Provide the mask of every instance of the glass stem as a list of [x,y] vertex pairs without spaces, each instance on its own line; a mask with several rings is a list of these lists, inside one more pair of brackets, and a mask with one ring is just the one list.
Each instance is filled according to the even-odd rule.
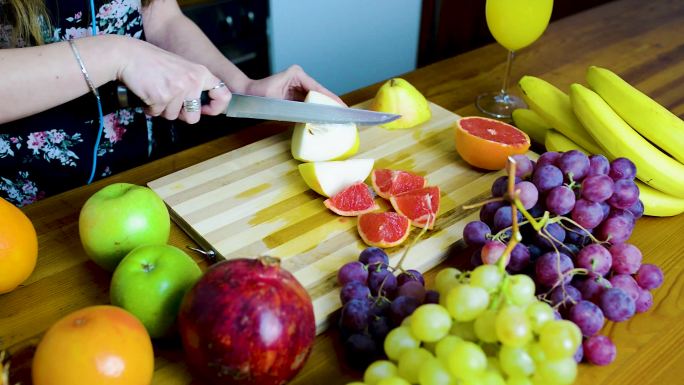
[[513,60],[515,55],[514,51],[509,50],[508,53],[506,65],[505,73],[501,90],[500,89],[500,94],[503,96],[507,95],[507,90],[509,85],[511,69]]

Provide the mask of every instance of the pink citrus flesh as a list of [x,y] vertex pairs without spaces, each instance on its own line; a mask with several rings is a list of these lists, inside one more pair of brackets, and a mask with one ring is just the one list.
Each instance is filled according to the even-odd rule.
[[391,199],[389,197],[413,190],[422,188],[426,186],[427,182],[424,177],[406,171],[386,169],[380,169],[372,171],[371,178],[373,188],[378,195],[385,199]]
[[410,191],[391,197],[390,201],[394,209],[399,213],[408,217],[412,225],[417,227],[424,228],[433,229],[439,208],[440,200],[440,190],[438,186],[429,186],[423,188]]
[[394,212],[381,212],[377,213],[368,213],[360,215],[357,222],[357,228],[360,236],[367,245],[376,247],[387,248],[397,246],[404,242],[408,238],[410,227],[410,220],[404,215]]
[[370,189],[365,183],[359,182],[346,188],[337,194],[325,200],[324,205],[329,209],[339,215],[344,216],[356,216],[378,210],[380,208],[375,201]]

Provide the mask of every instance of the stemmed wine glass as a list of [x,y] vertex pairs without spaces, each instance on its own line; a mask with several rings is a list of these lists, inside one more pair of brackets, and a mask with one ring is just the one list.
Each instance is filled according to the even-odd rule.
[[508,94],[507,90],[510,78],[511,67],[515,52],[531,44],[541,36],[548,24],[553,6],[553,0],[486,0],[486,17],[488,28],[498,43],[508,50],[508,55],[503,83],[499,91],[479,95],[476,102],[477,109],[486,114],[498,118],[510,118],[514,109],[526,107],[524,102],[518,97]]

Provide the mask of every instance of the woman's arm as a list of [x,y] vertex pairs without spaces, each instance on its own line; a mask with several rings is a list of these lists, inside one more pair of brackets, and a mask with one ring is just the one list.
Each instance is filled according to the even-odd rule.
[[[95,88],[112,80],[119,80],[125,84],[148,105],[146,113],[171,119],[180,119],[190,123],[198,122],[201,112],[186,112],[183,108],[183,100],[198,99],[202,91],[210,89],[221,81],[204,66],[195,63],[143,41],[133,38],[115,35],[103,35],[78,39],[74,41]],[[0,105],[0,124],[31,115],[59,105],[90,92],[68,41],[36,47],[0,50]],[[210,90],[211,104],[202,107],[201,114],[216,115],[225,110],[231,94],[224,88]]]
[[232,92],[298,100],[302,100],[309,90],[319,91],[343,103],[338,97],[317,82],[303,71],[301,67],[294,65],[287,70],[263,79],[253,80],[249,78],[223,55],[197,26],[183,14],[175,0],[156,0],[143,10],[143,24],[146,38],[150,42],[164,49],[206,66],[213,73],[224,81]]
[[[31,115],[67,102],[89,92],[89,90],[79,66],[67,42],[62,42],[41,46],[12,49],[0,49],[0,110],[0,124]],[[109,36],[79,39],[76,44],[91,79],[96,87],[117,78],[120,54],[118,49],[121,44],[119,37]]]
[[146,40],[163,49],[177,54],[190,60],[205,66],[214,74],[224,81],[232,92],[244,93],[250,79],[221,53],[196,24],[186,17],[181,11],[175,0],[155,0],[143,10],[143,24]]

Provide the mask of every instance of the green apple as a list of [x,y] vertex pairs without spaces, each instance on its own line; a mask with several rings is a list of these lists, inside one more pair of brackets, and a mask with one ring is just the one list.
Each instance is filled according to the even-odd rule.
[[298,166],[301,175],[309,187],[323,196],[330,197],[340,192],[345,188],[355,183],[362,182],[367,178],[371,171],[374,163],[374,159],[348,159],[350,160],[319,162],[303,163]]
[[112,304],[123,308],[137,317],[143,324],[152,338],[158,338],[166,335],[174,325],[184,295],[200,277],[202,273],[196,262],[182,250],[170,245],[158,244],[154,245],[144,245],[136,248],[126,255],[116,268],[111,281],[110,292],[110,299]]
[[[301,161],[308,162],[336,160],[340,160],[345,159],[353,155],[358,151],[360,142],[358,130],[356,124],[329,124],[297,123],[294,129],[291,142],[291,151],[294,158]],[[303,102],[336,106],[341,106],[338,102],[327,96],[315,91],[310,91]]]
[[89,198],[81,209],[79,220],[79,231],[81,242],[86,253],[95,263],[112,272],[124,256],[136,247],[146,244],[164,244],[168,241],[170,230],[170,220],[168,211],[164,202],[154,191],[146,187],[125,183],[115,183],[105,187],[98,191]]

